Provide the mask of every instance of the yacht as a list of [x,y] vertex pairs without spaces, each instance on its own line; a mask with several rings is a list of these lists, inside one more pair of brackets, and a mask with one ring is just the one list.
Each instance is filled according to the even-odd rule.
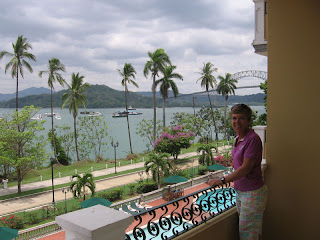
[[32,117],[30,118],[33,120],[42,120],[42,115],[40,114],[36,114]]
[[88,116],[99,116],[102,114],[99,112],[89,112]]

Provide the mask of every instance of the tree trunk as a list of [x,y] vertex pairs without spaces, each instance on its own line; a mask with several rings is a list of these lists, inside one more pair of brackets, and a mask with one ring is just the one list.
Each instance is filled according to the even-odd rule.
[[228,96],[225,96],[225,100],[224,113],[224,123],[225,127],[224,131],[225,129],[224,134],[224,139],[226,139],[226,133],[227,123],[226,114],[227,102]]
[[127,91],[128,93],[126,82],[125,84],[125,94],[126,110],[127,114],[126,115],[127,119],[128,133],[129,137],[130,151],[132,155],[133,153],[132,149],[131,136],[130,132],[129,119],[128,109],[127,98]]
[[165,97],[163,97],[163,128],[167,127],[166,126],[165,117]]
[[21,171],[20,167],[21,166],[17,167],[17,175],[18,189],[18,194],[21,194],[22,190],[21,192],[21,184],[22,180],[21,175]]
[[75,144],[77,157],[77,161],[81,161],[80,160],[78,149],[77,140],[77,135],[76,120],[76,116],[74,116],[74,126],[75,140]]
[[156,95],[155,82],[155,78],[156,74],[154,72],[153,77],[153,82],[152,89],[153,95],[153,99],[154,115],[154,135],[153,133],[154,138],[153,141],[155,141],[157,137],[156,134]]
[[51,120],[52,130],[52,139],[54,152],[54,156],[56,161],[56,163],[60,163],[57,158],[57,154],[55,140],[54,128],[53,117],[54,119],[53,114],[53,100],[52,85],[51,87],[51,118],[52,122]]
[[17,72],[17,74],[16,79],[17,77],[16,86],[16,112],[18,112],[18,65],[16,70]]
[[216,124],[214,116],[214,114],[212,106],[210,96],[208,91],[208,95],[211,111],[212,117],[214,125],[215,130],[216,140],[216,141],[220,140],[218,138],[218,133]]

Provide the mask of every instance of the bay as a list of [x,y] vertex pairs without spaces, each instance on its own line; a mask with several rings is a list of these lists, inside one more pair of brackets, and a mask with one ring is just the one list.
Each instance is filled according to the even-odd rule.
[[[113,112],[125,110],[122,108],[103,108],[99,109],[87,109],[87,111],[93,111],[102,113],[100,117],[107,122],[109,136],[106,139],[107,145],[103,154],[101,155],[105,158],[114,159],[114,149],[110,144],[112,139],[119,142],[119,145],[116,149],[117,159],[126,157],[130,152],[127,123],[126,117],[118,118],[112,118]],[[153,108],[144,108],[135,110],[142,113],[142,115],[129,115],[129,121],[131,133],[132,147],[134,153],[142,153],[147,150],[146,146],[147,140],[140,137],[136,132],[137,124],[142,120],[153,120]],[[55,126],[62,126],[63,124],[67,124],[73,128],[73,118],[68,109],[54,108],[53,111],[61,116],[61,120],[54,119]],[[166,108],[166,125],[170,125],[175,112],[183,112],[193,114],[194,110],[192,107],[175,107],[173,108]],[[47,120],[44,124],[45,129],[41,134],[46,137],[48,132],[51,128],[51,118],[44,115],[46,113],[52,112],[50,108],[41,108],[38,113],[43,115],[43,120]],[[266,112],[264,106],[251,106],[252,109],[258,113],[258,115]],[[0,116],[6,116],[15,110],[15,109],[0,108]],[[162,121],[162,108],[157,108],[157,120]],[[52,152],[51,148],[48,144],[47,149],[48,154]],[[195,111],[199,111],[200,107],[196,107]],[[79,112],[85,110],[79,108]]]

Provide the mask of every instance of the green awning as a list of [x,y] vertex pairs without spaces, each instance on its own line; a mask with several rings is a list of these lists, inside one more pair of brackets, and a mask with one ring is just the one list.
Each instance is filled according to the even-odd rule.
[[228,168],[220,164],[214,164],[209,166],[206,168],[209,170],[227,170]]
[[18,231],[17,229],[13,229],[6,227],[0,227],[0,239],[3,240],[11,240],[17,237],[18,235]]
[[172,184],[177,183],[188,181],[188,179],[177,175],[172,175],[174,176],[171,176],[167,178],[164,179],[164,182],[169,183],[174,183]]
[[86,208],[97,205],[99,204],[104,206],[109,207],[111,206],[112,202],[109,201],[109,200],[101,198],[94,197],[92,198],[91,198],[80,203],[80,205],[82,208]]

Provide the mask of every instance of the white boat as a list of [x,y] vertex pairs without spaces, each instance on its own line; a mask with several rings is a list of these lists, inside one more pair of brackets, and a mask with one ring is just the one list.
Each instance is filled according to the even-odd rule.
[[127,111],[121,111],[123,112],[119,111],[112,114],[114,115],[111,117],[115,117],[113,118],[118,117],[127,117],[128,113]]
[[50,117],[55,116],[60,114],[56,113],[53,112],[52,114],[50,113],[45,113],[44,115],[48,117]]
[[33,120],[42,120],[42,115],[40,114],[36,114],[32,117],[30,118]]
[[55,117],[56,118],[54,119],[61,120],[61,116],[58,114],[56,114]]
[[140,115],[143,113],[139,112],[133,111],[128,111],[128,115]]
[[133,108],[131,105],[130,107],[129,105],[128,110],[136,110],[136,108]]
[[99,116],[102,114],[99,112],[91,112],[90,111],[89,116]]

